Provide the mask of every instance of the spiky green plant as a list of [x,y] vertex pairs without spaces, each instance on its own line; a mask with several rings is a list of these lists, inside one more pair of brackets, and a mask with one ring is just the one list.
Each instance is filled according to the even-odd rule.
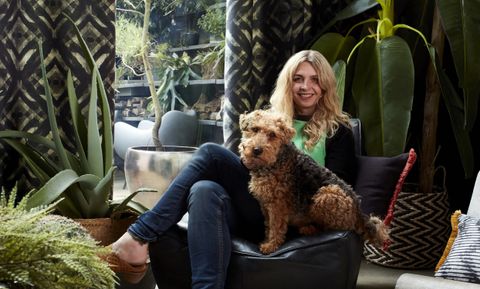
[[[39,136],[29,132],[9,130],[0,131],[0,138],[18,152],[24,159],[29,168],[39,181],[41,187],[28,199],[28,208],[49,204],[62,197],[64,199],[55,208],[64,216],[75,218],[88,218],[109,217],[116,211],[129,209],[138,213],[144,212],[147,208],[130,200],[135,194],[130,195],[123,203],[111,201],[113,185],[113,176],[115,168],[113,164],[113,141],[110,109],[104,86],[97,65],[78,28],[70,17],[64,16],[72,23],[78,40],[83,50],[85,58],[92,72],[90,97],[87,117],[82,114],[75,90],[73,77],[69,69],[66,83],[73,127],[72,136],[75,142],[75,148],[70,150],[65,146],[60,136],[51,89],[48,81],[41,43],[39,43],[40,62],[48,111],[48,119],[51,131],[51,138]],[[53,151],[52,155],[40,151],[38,147],[45,147]],[[99,116],[97,110],[102,111]]]
[[54,209],[55,203],[45,207],[32,210],[27,210],[28,195],[21,200],[16,207],[14,203],[16,193],[15,188],[7,199],[3,190],[0,196],[0,282],[11,288],[61,289],[68,288],[75,289],[96,288],[100,289],[115,288],[115,273],[109,268],[108,264],[100,259],[99,255],[107,253],[105,248],[99,246],[79,224],[68,218],[48,214]]

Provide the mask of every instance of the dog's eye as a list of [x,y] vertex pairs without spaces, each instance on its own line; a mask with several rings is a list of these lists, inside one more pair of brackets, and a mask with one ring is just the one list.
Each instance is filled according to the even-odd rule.
[[268,137],[269,135],[269,138],[273,139],[273,138],[277,137],[276,136],[275,132],[269,132]]
[[257,133],[259,130],[259,128],[257,127],[252,127],[251,130],[252,132]]

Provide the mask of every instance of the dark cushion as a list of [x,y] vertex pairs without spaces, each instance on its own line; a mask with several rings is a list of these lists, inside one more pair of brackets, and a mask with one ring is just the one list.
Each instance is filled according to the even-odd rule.
[[388,207],[397,183],[408,159],[409,153],[404,153],[394,157],[383,157],[361,156],[357,156],[357,176],[354,187],[355,191],[361,198],[361,209],[366,214],[372,214],[384,218],[387,213]]
[[258,249],[258,243],[252,243],[247,240],[238,238],[233,238],[232,256],[228,272],[226,289],[254,289],[277,288],[311,289],[311,288],[348,289],[355,288],[361,260],[363,241],[354,231],[330,231],[311,236],[300,236],[286,241],[278,250],[267,256],[260,253]]
[[[309,289],[313,288],[346,289],[351,289],[355,288],[361,260],[363,242],[357,234],[351,231],[330,231],[314,236],[305,236],[293,238],[285,243],[275,252],[269,255],[264,255],[259,252],[257,243],[241,238],[232,238],[232,254],[227,276],[226,289],[251,289],[282,288]],[[150,256],[152,269],[159,289],[190,289],[191,276],[186,229],[176,226],[160,237],[157,242],[149,244]]]

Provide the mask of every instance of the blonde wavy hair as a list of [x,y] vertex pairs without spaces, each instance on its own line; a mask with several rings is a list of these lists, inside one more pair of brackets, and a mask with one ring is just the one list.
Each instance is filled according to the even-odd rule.
[[299,65],[307,60],[310,63],[318,74],[319,84],[322,91],[322,96],[317,103],[315,112],[305,126],[303,132],[307,139],[305,146],[308,150],[312,149],[322,136],[326,135],[328,137],[333,136],[341,123],[349,127],[349,116],[342,111],[336,91],[336,81],[334,73],[329,63],[326,59],[320,52],[312,50],[303,50],[290,57],[279,74],[274,91],[270,99],[270,102],[273,109],[284,113],[293,119],[295,116],[295,110],[293,98],[293,77]]

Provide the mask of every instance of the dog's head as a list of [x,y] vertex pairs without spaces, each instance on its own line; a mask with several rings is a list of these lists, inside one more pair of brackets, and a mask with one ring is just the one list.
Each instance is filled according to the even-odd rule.
[[250,113],[240,115],[240,127],[242,134],[241,142],[239,146],[239,150],[242,161],[247,168],[254,169],[271,165],[275,163],[283,145],[290,143],[295,133],[295,129],[292,127],[291,122],[285,115],[277,112],[262,110],[256,110]]

